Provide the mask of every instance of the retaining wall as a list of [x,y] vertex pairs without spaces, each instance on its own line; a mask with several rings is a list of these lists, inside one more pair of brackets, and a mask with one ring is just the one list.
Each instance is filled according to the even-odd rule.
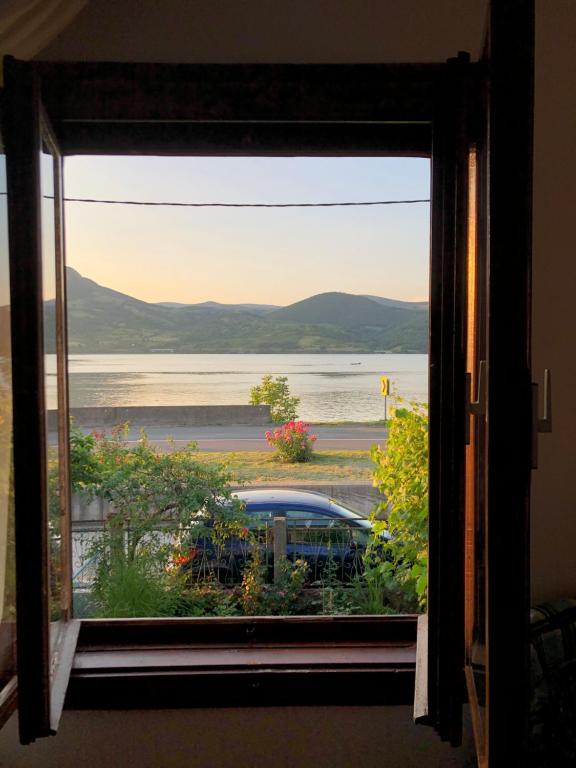
[[[178,427],[183,426],[239,425],[262,426],[271,425],[270,405],[220,405],[218,406],[144,406],[71,408],[69,413],[78,427],[109,427],[128,422],[133,425]],[[57,428],[57,410],[48,410],[48,429],[54,432]]]
[[[254,486],[236,486],[234,490],[246,490],[252,488],[281,488],[322,493],[367,517],[372,511],[383,499],[378,490],[369,484],[285,484],[263,485],[258,484]],[[113,510],[108,502],[100,498],[96,498],[87,503],[79,494],[73,494],[72,501],[72,521],[77,524],[102,522]]]

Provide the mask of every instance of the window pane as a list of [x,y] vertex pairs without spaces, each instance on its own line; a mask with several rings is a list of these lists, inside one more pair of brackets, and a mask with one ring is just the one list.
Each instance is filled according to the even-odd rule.
[[40,159],[41,187],[41,216],[43,279],[45,365],[45,392],[48,411],[47,431],[49,435],[47,450],[48,472],[48,516],[50,551],[50,614],[52,621],[61,617],[61,589],[60,546],[61,540],[60,519],[59,466],[58,422],[58,383],[56,353],[56,268],[54,190],[54,159],[45,147]]
[[305,521],[315,525],[322,524],[324,521],[326,525],[330,525],[330,517],[321,513],[308,510],[288,510],[284,513],[289,520],[300,520],[305,523]]
[[10,330],[10,307],[7,218],[6,174],[5,155],[0,154],[0,233],[0,613],[0,686],[5,685],[15,673],[15,560],[12,437],[11,349]]

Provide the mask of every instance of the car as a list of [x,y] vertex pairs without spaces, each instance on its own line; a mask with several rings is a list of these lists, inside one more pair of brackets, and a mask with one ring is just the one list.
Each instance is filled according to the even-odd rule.
[[263,564],[267,565],[271,579],[273,564],[273,547],[272,540],[275,518],[285,518],[287,527],[286,558],[291,561],[305,560],[309,569],[309,581],[317,581],[325,577],[329,567],[331,576],[346,581],[362,569],[362,557],[371,538],[373,523],[357,512],[321,493],[297,490],[268,488],[242,490],[233,494],[242,503],[247,520],[242,535],[228,540],[218,547],[212,537],[204,535],[188,540],[187,547],[190,558],[184,566],[194,575],[216,575],[220,581],[239,582],[245,564],[257,545]]

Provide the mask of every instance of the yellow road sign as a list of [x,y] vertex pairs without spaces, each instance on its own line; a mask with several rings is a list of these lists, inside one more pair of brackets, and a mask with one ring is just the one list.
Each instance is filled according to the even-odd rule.
[[384,396],[389,396],[390,392],[390,382],[389,377],[385,376],[381,376],[381,394]]

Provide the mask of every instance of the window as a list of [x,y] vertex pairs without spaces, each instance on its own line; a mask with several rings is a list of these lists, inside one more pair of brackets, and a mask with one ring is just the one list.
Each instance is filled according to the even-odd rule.
[[6,179],[6,166],[4,153],[0,157],[0,435],[0,724],[8,717],[15,705],[16,679],[16,623],[15,533],[12,444],[11,340],[10,333],[10,311]]
[[[476,69],[462,58],[448,67],[219,67],[175,67],[102,64],[11,64],[9,108],[12,120],[31,128],[38,125],[33,105],[32,73],[40,78],[43,99],[64,153],[120,151],[190,153],[250,147],[250,152],[382,152],[433,156],[433,177],[431,401],[438,406],[432,423],[430,580],[431,586],[427,717],[446,739],[458,740],[463,658],[462,533],[460,511],[465,427],[464,310],[465,198],[469,136],[474,125],[465,125],[473,111],[465,98],[475,92]],[[138,700],[154,678],[158,704],[174,705],[178,674],[193,672],[189,660],[179,667],[170,658],[165,664],[166,677],[154,676],[153,651],[147,668],[136,676],[119,650],[141,645],[148,649],[179,643],[197,647],[202,641],[213,646],[242,638],[278,639],[278,626],[256,620],[249,622],[222,621],[219,632],[213,624],[178,622],[98,623],[82,627],[81,644],[86,653],[84,671],[72,677],[69,690],[71,704],[87,703],[81,689],[89,692],[91,705],[109,702],[111,679],[116,679],[117,706]],[[282,642],[313,643],[371,639],[405,646],[413,642],[414,622],[407,616],[383,621],[365,620],[320,622],[312,627],[303,622],[282,622]],[[399,687],[413,680],[413,661],[399,655],[378,667],[383,677],[380,701],[403,701]],[[15,265],[38,246],[23,232],[10,244]],[[245,696],[243,703],[264,702],[277,683],[273,675],[262,676],[261,690]],[[285,676],[286,688],[276,694],[276,703],[290,702],[290,686],[310,673],[310,661],[292,676]],[[13,196],[14,215],[26,202],[38,205],[37,190],[28,186]],[[358,654],[351,671],[360,682],[375,658],[362,662]],[[41,717],[23,738],[32,739],[47,730]],[[37,337],[29,348],[34,371],[42,351]],[[111,642],[117,649],[96,663],[98,645],[110,649]],[[33,443],[42,446],[41,429],[32,422]],[[35,633],[46,638],[46,615]],[[24,140],[11,133],[11,152]],[[503,115],[511,116],[505,99],[499,94]],[[16,482],[17,504],[27,489]],[[233,675],[220,684],[227,692]],[[490,344],[498,346],[499,340],[493,332]],[[33,690],[33,674],[26,684]],[[237,702],[228,694],[227,705]]]
[[[281,68],[167,67],[136,69],[136,78],[120,65],[24,65],[15,62],[9,66],[7,81],[13,76],[14,113],[25,108],[36,127],[26,147],[21,136],[12,135],[13,145],[25,155],[40,133],[54,135],[53,153],[121,151],[128,145],[138,152],[205,153],[207,145],[213,152],[250,146],[249,154],[284,152],[323,154],[371,153],[429,156],[433,107],[442,67],[382,67],[338,68],[338,101],[334,100],[324,68],[305,68],[308,86],[304,99],[293,70]],[[312,637],[334,640],[340,631],[353,643],[369,632],[376,638],[400,636],[404,644],[414,641],[415,623],[411,616],[401,620],[345,618],[328,623],[294,622],[293,641],[309,642]],[[247,621],[251,643],[270,634],[284,644],[290,634],[288,621],[276,623]],[[186,633],[186,622],[174,625],[164,621],[155,631],[140,628],[141,641],[148,642],[154,634]],[[105,92],[108,86],[127,88],[127,99],[119,102],[120,111],[115,113]],[[376,665],[386,676],[399,660],[389,645]],[[149,101],[152,93],[167,106],[160,127],[147,120],[156,109]],[[50,697],[49,654],[45,648],[39,655],[43,660],[44,708]],[[64,510],[67,496],[66,457],[61,454],[60,499]],[[46,116],[41,125],[37,115],[40,108],[34,98],[36,77],[41,83]],[[109,629],[127,644],[135,628],[112,622]],[[78,76],[99,81],[88,102],[82,103],[86,84],[79,87]],[[97,632],[85,622],[80,639],[81,648],[87,636],[104,638],[102,624]],[[47,731],[38,718],[24,735],[25,740]],[[404,701],[413,669],[397,679],[405,681],[395,695]],[[18,188],[18,178],[11,198],[34,197],[34,190]],[[214,111],[214,91],[224,88],[230,93]],[[61,355],[65,353],[65,327],[62,321],[57,338]],[[278,81],[284,80],[286,89],[281,103],[273,95]],[[42,338],[35,338],[29,347],[38,349],[37,364],[41,370]],[[16,261],[19,246],[30,254],[30,244],[22,232],[22,241],[12,250]],[[30,264],[33,268],[43,261],[36,242]],[[39,480],[48,470],[45,456],[38,456]],[[43,416],[45,409],[43,392],[36,393],[37,411]],[[87,679],[81,675],[71,680],[71,692]],[[238,636],[238,620],[222,632]],[[365,98],[374,87],[381,93],[378,101]],[[45,426],[41,424],[35,444],[42,445]],[[17,438],[17,454],[31,448]],[[244,122],[229,124],[235,115],[248,115]],[[152,89],[144,83],[150,75],[159,82]],[[47,542],[49,529],[37,532],[41,541]],[[256,94],[246,103],[246,92],[256,87]],[[368,674],[368,668],[362,662],[356,674]],[[55,211],[58,207],[61,189],[55,189]],[[39,698],[30,681],[30,699]],[[62,418],[66,409],[66,400],[61,396]],[[65,300],[61,290],[56,308]],[[48,563],[37,579],[46,577]],[[164,89],[171,94],[167,102],[162,95]],[[136,100],[134,89],[144,88]],[[22,421],[18,428],[18,436],[24,432]],[[55,257],[62,259],[60,245]],[[317,540],[306,545],[318,548]],[[40,637],[38,625],[32,635]],[[36,492],[42,498],[41,485]],[[20,494],[30,491],[30,484]]]

